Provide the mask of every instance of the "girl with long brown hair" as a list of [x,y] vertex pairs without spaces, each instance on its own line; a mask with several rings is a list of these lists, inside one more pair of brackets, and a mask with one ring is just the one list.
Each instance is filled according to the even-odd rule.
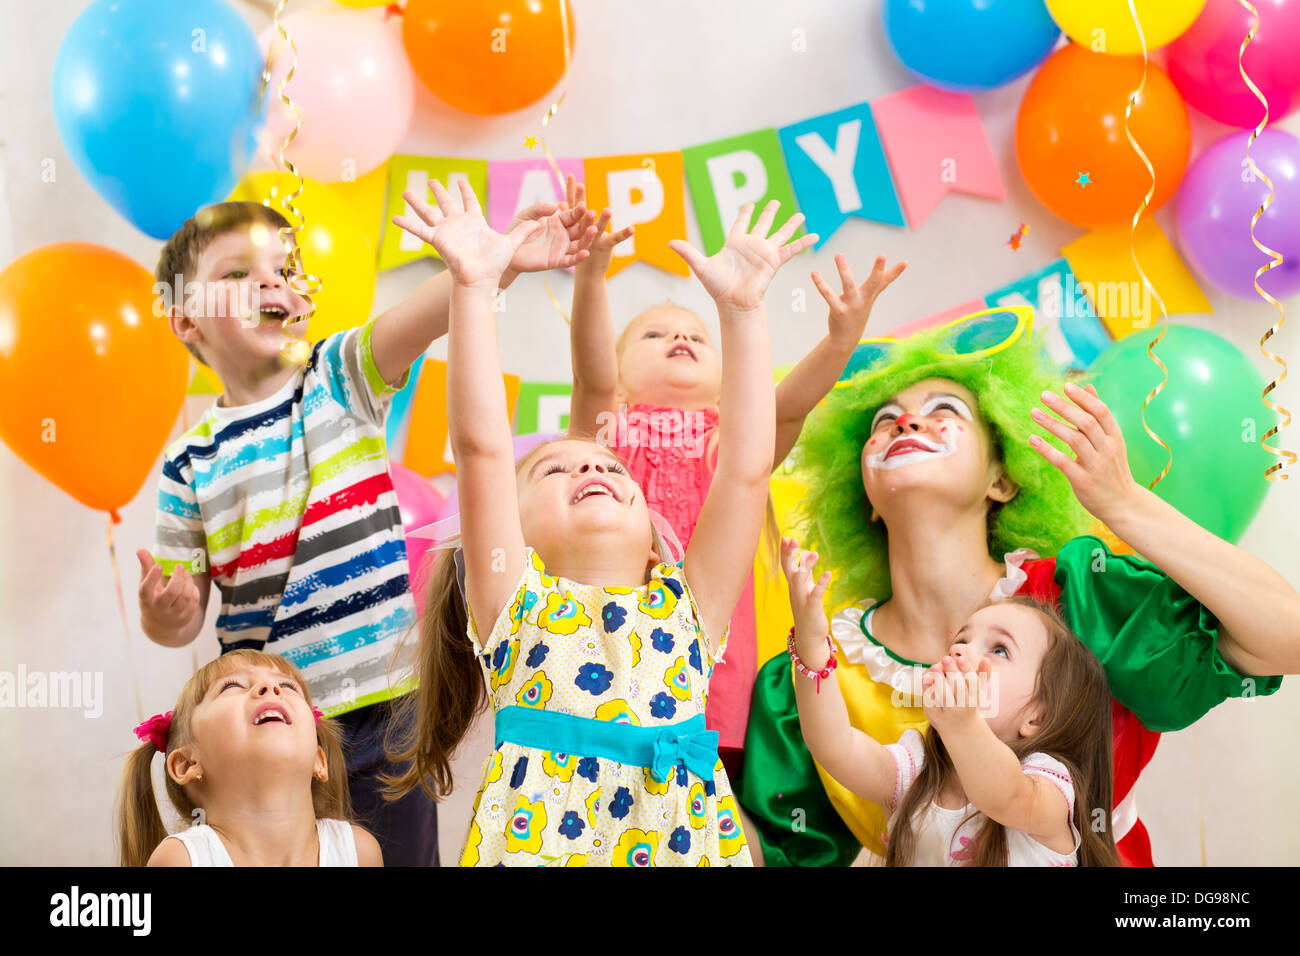
[[796,692],[803,737],[815,760],[841,784],[889,812],[886,866],[1119,866],[1109,820],[1112,798],[1110,695],[1105,673],[1096,657],[1074,636],[1053,608],[1028,598],[1013,597],[985,604],[954,634],[948,655],[924,672],[919,690],[929,727],[923,735],[913,727],[888,746],[853,728],[836,680],[822,598],[831,576],[829,571],[814,580],[817,553],[802,552],[792,539],[782,539],[782,558],[795,618],[789,647],[797,669],[815,680],[797,677]]
[[397,793],[421,785],[448,792],[451,754],[485,696],[492,701],[496,745],[485,765],[461,865],[744,866],[751,861],[714,732],[704,726],[710,674],[726,649],[727,622],[750,572],[765,511],[775,429],[774,396],[764,294],[776,270],[815,238],[792,239],[799,216],[772,233],[777,204],[770,204],[754,221],[752,204],[743,209],[722,251],[708,259],[681,240],[672,243],[712,295],[718,307],[725,356],[717,471],[690,543],[681,561],[664,553],[645,494],[611,450],[583,437],[547,443],[516,465],[502,386],[492,301],[503,268],[527,233],[521,228],[500,236],[488,227],[472,191],[462,183],[463,210],[434,182],[438,208],[414,205],[428,229],[398,220],[436,248],[454,277],[448,350],[448,415],[460,506],[460,549],[436,567],[420,636],[416,729],[399,758],[409,763],[409,773],[392,783]]

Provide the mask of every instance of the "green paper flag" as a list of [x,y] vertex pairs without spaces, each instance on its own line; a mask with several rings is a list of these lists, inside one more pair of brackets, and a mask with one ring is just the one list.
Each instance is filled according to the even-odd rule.
[[518,436],[540,432],[551,433],[565,431],[568,426],[572,387],[570,383],[524,383],[520,384],[515,421],[515,431]]
[[487,161],[480,159],[464,159],[396,154],[388,162],[388,182],[384,231],[381,242],[378,267],[381,271],[422,258],[438,256],[433,248],[392,223],[393,216],[404,215],[419,218],[407,205],[401,194],[408,189],[436,206],[427,184],[430,179],[437,179],[448,191],[457,207],[461,204],[458,180],[467,179],[481,206],[486,207]]
[[[713,255],[724,245],[726,237],[744,202],[754,202],[756,214],[772,199],[781,203],[774,226],[778,226],[797,211],[793,188],[786,167],[778,134],[774,127],[750,133],[715,141],[683,150],[685,172],[707,255]],[[803,234],[802,227],[795,235]]]

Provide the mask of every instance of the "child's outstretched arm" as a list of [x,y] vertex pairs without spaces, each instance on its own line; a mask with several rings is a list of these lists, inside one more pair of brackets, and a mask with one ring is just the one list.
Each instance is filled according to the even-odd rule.
[[968,801],[981,812],[1007,828],[1017,830],[1052,848],[1073,845],[1069,804],[1061,790],[1042,775],[1025,773],[1015,753],[995,735],[980,711],[980,681],[987,683],[990,670],[987,661],[981,661],[978,670],[972,670],[965,660],[946,657],[928,670],[922,681],[926,717],[943,740]]
[[[376,367],[387,382],[395,385],[430,344],[448,332],[449,308],[453,279],[449,272],[443,271],[422,283],[411,295],[376,318],[372,334],[372,346]],[[541,223],[518,249],[499,281],[499,287],[504,290],[519,273],[569,267],[583,260],[587,254],[586,247],[595,236],[593,215],[580,206],[561,209],[554,204],[537,203],[521,211],[507,228],[507,234],[523,223]],[[421,221],[400,215],[394,219],[396,225],[430,243],[432,207],[410,191],[402,194]]]
[[[595,435],[599,431],[603,415],[615,409],[618,377],[616,342],[606,284],[606,274],[616,246],[634,233],[634,226],[629,226],[617,232],[607,232],[612,216],[607,207],[595,222],[596,235],[588,249],[589,255],[575,267],[571,325],[571,352],[573,379],[569,431],[573,434]],[[566,205],[570,208],[585,207],[585,186],[570,175],[566,182]]]
[[1043,402],[1060,420],[1035,409],[1033,421],[1061,439],[1076,454],[1073,460],[1031,434],[1030,442],[1045,459],[1060,470],[1070,482],[1080,503],[1132,548],[1165,573],[1219,619],[1218,650],[1224,660],[1243,675],[1300,674],[1300,595],[1280,574],[1254,555],[1212,534],[1132,479],[1123,436],[1111,413],[1091,384],[1085,390],[1068,383],[1064,391],[1069,402],[1051,392],[1043,392]]
[[782,462],[796,443],[806,416],[830,390],[841,375],[861,338],[876,299],[907,267],[906,261],[895,264],[889,271],[885,270],[886,257],[882,254],[877,257],[871,274],[861,286],[857,285],[844,256],[838,253],[834,258],[842,283],[842,294],[836,295],[817,270],[810,273],[814,284],[829,306],[828,333],[782,380],[776,391],[776,438],[774,466]]
[[817,241],[815,233],[789,241],[804,217],[797,213],[769,238],[779,204],[775,199],[767,205],[750,230],[753,203],[744,204],[721,250],[708,259],[684,240],[673,240],[669,247],[682,256],[716,302],[721,326],[722,376],[717,463],[713,479],[684,559],[684,570],[700,606],[705,633],[714,651],[750,573],[766,511],[775,427],[775,408],[770,346],[764,295],[777,270],[795,254]]
[[[818,682],[802,674],[794,675],[801,732],[812,756],[836,780],[854,792],[886,807],[891,804],[897,776],[897,763],[882,744],[852,726],[834,671]],[[818,559],[817,552],[802,552],[794,539],[781,537],[781,564],[787,580],[794,619],[795,650],[804,666],[819,673],[826,668],[830,657],[828,641],[829,629],[823,606],[823,595],[831,579],[829,570],[814,580],[813,571]]]
[[415,232],[437,249],[451,275],[447,386],[449,433],[456,465],[463,553],[466,567],[466,599],[477,628],[491,628],[523,571],[525,549],[518,511],[514,453],[498,351],[492,302],[501,276],[518,246],[542,226],[535,222],[519,222],[505,237],[488,228],[472,189],[460,182],[465,211],[458,211],[441,183],[431,183],[438,207],[421,212],[428,228]]

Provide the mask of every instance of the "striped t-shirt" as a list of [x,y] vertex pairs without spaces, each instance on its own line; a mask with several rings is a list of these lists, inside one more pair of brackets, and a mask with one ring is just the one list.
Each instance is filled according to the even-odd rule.
[[207,570],[222,595],[216,629],[223,653],[245,647],[285,656],[303,672],[318,707],[329,717],[394,697],[410,689],[414,640],[406,642],[399,662],[394,654],[416,617],[398,501],[388,469],[385,423],[390,398],[406,381],[390,387],[376,369],[371,344],[373,322],[329,336],[315,345],[309,366],[299,370],[276,394],[253,404],[227,408],[213,403],[199,423],[166,449],[159,485],[155,557],[168,576],[179,562],[195,573]]

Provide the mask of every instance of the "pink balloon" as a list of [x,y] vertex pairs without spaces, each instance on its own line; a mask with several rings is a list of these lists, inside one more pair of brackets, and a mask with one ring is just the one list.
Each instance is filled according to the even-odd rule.
[[[1264,118],[1264,108],[1241,77],[1238,61],[1240,47],[1255,19],[1237,0],[1209,0],[1199,17],[1188,30],[1168,46],[1168,75],[1188,103],[1221,123],[1242,128],[1255,126]],[[1270,124],[1300,108],[1300,56],[1296,55],[1296,41],[1300,36],[1300,0],[1253,0],[1259,14],[1259,29],[1242,58],[1246,72],[1267,99]]]
[[[301,129],[285,155],[308,177],[324,182],[351,181],[377,168],[395,152],[412,120],[415,98],[415,80],[401,40],[399,17],[389,23],[375,13],[349,9],[332,4],[305,9],[283,18],[281,22],[298,49],[297,67],[285,91],[301,112]],[[275,59],[266,95],[271,106],[259,158],[278,166],[278,147],[294,127],[294,112],[279,98],[279,88],[293,61],[293,52],[272,26],[259,37],[264,54],[274,40]]]
[[417,608],[422,608],[423,589],[431,561],[425,562],[426,554],[434,541],[427,538],[413,538],[409,536],[410,532],[438,520],[444,512],[446,503],[444,499],[425,478],[402,464],[390,461],[390,473],[398,499],[400,512],[404,530],[407,534],[406,543],[411,576],[412,591],[417,600]]

